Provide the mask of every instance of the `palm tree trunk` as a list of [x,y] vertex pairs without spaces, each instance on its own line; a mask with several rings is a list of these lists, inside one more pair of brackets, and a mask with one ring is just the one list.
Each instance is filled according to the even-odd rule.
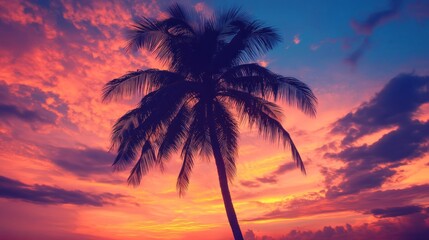
[[230,194],[224,161],[220,150],[220,146],[219,141],[217,137],[215,123],[212,117],[209,117],[210,124],[209,129],[210,137],[213,153],[215,159],[219,180],[222,195],[225,208],[230,226],[232,230],[235,240],[243,240],[243,236],[239,225]]

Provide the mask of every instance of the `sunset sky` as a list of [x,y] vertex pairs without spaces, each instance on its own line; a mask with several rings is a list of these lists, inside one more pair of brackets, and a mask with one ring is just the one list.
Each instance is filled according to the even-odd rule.
[[[274,239],[285,240],[310,239],[429,239],[429,0],[344,0],[202,1],[184,0],[180,4],[194,9],[203,16],[209,16],[218,10],[237,6],[250,15],[277,29],[283,39],[272,51],[258,59],[258,63],[277,73],[298,78],[311,86],[318,99],[317,118],[308,117],[293,107],[281,105],[286,112],[282,124],[291,134],[305,162],[308,175],[304,175],[295,167],[289,152],[259,137],[256,131],[244,127],[240,129],[239,153],[236,176],[230,187],[235,209],[246,240]],[[126,184],[129,170],[114,172],[111,166],[116,152],[109,152],[111,127],[115,120],[139,102],[135,99],[105,104],[101,100],[102,87],[106,82],[136,69],[165,68],[151,53],[143,51],[128,54],[125,50],[125,31],[137,16],[160,19],[173,1],[137,0],[68,0],[46,1],[0,0],[0,239],[118,239],[232,239],[220,192],[214,161],[196,161],[187,194],[180,198],[176,190],[176,180],[181,164],[180,156],[172,156],[163,172],[155,169],[143,178],[141,185],[135,188]]]

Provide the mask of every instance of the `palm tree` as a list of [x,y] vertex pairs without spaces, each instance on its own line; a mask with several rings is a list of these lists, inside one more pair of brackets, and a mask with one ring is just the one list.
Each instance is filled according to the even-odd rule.
[[232,180],[236,172],[237,140],[239,133],[238,122],[246,122],[250,127],[255,126],[261,135],[273,141],[278,141],[284,147],[288,147],[297,166],[305,173],[305,168],[299,153],[289,134],[281,125],[282,110],[275,102],[279,100],[294,105],[310,116],[315,116],[316,98],[308,86],[295,78],[281,76],[255,63],[249,63],[272,48],[281,39],[275,30],[249,18],[238,9],[234,8],[212,17],[204,17],[175,4],[168,9],[168,17],[162,20],[149,19],[144,17],[137,19],[129,32],[128,50],[146,49],[152,52],[166,65],[168,70],[149,69],[133,71],[110,81],[104,86],[103,101],[117,100],[125,96],[139,95],[141,99],[137,107],[120,117],[114,125],[112,133],[112,147],[118,150],[113,165],[116,169],[123,169],[133,164],[128,180],[129,184],[138,185],[143,175],[157,165],[162,170],[166,160],[175,152],[180,150],[183,161],[176,186],[181,197],[187,189],[195,158],[214,156],[222,195],[228,219],[235,239],[243,239],[229,191],[228,182]]

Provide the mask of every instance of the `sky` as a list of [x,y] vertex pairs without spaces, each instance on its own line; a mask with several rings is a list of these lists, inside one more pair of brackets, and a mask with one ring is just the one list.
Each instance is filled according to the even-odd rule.
[[[310,86],[318,98],[318,112],[315,118],[308,117],[293,107],[282,105],[286,115],[281,123],[291,134],[305,162],[308,175],[303,175],[294,165],[289,152],[260,138],[254,130],[241,128],[237,174],[230,187],[235,209],[246,240],[349,239],[429,239],[429,0],[351,0],[199,1],[187,0],[180,3],[207,17],[217,10],[238,6],[253,17],[277,29],[284,40],[256,62],[277,73],[298,78]],[[101,102],[101,91],[105,83],[132,70],[163,67],[149,51],[127,53],[124,49],[126,40],[124,32],[136,17],[162,18],[172,1],[116,1],[102,0],[14,1],[0,0],[0,239],[233,239],[222,203],[214,162],[203,160],[196,162],[187,194],[180,198],[176,190],[176,179],[182,162],[177,155],[170,158],[163,173],[157,169],[144,176],[140,187],[127,186],[128,170],[116,172],[111,167],[115,154],[109,150],[111,128],[116,119],[138,102],[131,100],[107,104]]]

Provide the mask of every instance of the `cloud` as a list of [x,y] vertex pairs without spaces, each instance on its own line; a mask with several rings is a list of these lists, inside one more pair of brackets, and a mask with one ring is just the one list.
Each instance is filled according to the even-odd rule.
[[351,53],[350,54],[344,61],[348,64],[352,66],[356,66],[358,62],[362,57],[365,52],[370,48],[370,43],[369,38],[365,38],[361,45]]
[[261,240],[265,239],[282,240],[299,240],[344,239],[378,239],[401,240],[405,239],[422,240],[429,238],[429,228],[427,222],[429,218],[429,214],[425,213],[419,213],[413,215],[401,217],[395,219],[389,220],[384,219],[369,223],[365,223],[360,225],[353,225],[347,224],[333,227],[331,226],[325,226],[318,230],[292,230],[285,235],[279,237],[265,236],[257,237],[252,230],[248,230],[245,234],[250,233],[248,240]]
[[407,74],[401,74],[389,81],[380,92],[375,95],[370,101],[361,105],[355,112],[351,112],[334,123],[332,133],[344,134],[343,144],[348,144],[353,142],[365,135],[382,129],[388,126],[400,125],[411,121],[412,116],[421,105],[429,102],[429,77],[425,76],[419,76]]
[[85,192],[78,190],[68,190],[57,187],[36,184],[32,185],[28,185],[16,180],[11,179],[0,175],[0,197],[9,199],[13,199],[25,201],[37,204],[63,204],[86,205],[100,207],[109,204],[113,204],[116,200],[126,198],[127,196],[120,194],[105,193],[97,194]]
[[370,47],[370,36],[373,32],[375,28],[376,28],[382,24],[387,22],[392,19],[399,14],[402,4],[402,0],[390,0],[390,5],[389,9],[377,11],[369,15],[364,21],[360,21],[352,20],[351,25],[354,30],[357,34],[366,36],[360,45],[344,59],[345,63],[355,67],[364,54]]
[[251,188],[255,188],[260,187],[260,184],[258,182],[254,181],[242,180],[244,181],[240,181],[240,184],[243,186]]
[[195,12],[202,14],[203,16],[208,18],[212,17],[214,13],[213,9],[212,9],[203,2],[199,2],[194,5]]
[[258,177],[257,176],[256,180],[262,183],[271,183],[271,184],[279,182],[278,181],[277,176],[273,175],[268,175],[270,176]]
[[263,67],[267,67],[269,64],[269,62],[265,60],[259,60],[258,63],[260,65]]
[[67,115],[68,106],[60,99],[58,95],[51,92],[46,92],[38,88],[20,84],[8,84],[5,82],[0,80],[0,114],[2,117],[0,121],[5,123],[12,124],[16,120],[20,120],[34,126],[37,124],[52,124],[56,123],[58,119]]
[[293,162],[287,162],[289,163],[285,163],[279,166],[276,170],[272,172],[272,174],[277,175],[283,174],[287,172],[291,171],[297,168],[296,164]]
[[48,147],[50,148],[46,148],[46,157],[50,159],[53,163],[65,170],[74,174],[81,177],[88,177],[94,174],[106,174],[112,171],[111,165],[113,162],[115,155],[105,150],[94,148],[85,147],[81,149],[53,147]]
[[379,218],[388,218],[402,216],[418,213],[420,213],[425,209],[420,206],[412,205],[408,206],[406,206],[389,208],[385,208],[371,209],[370,213]]
[[362,22],[352,21],[351,24],[353,28],[356,32],[360,34],[369,35],[373,32],[374,28],[375,28],[391,19],[397,15],[399,13],[402,1],[403,0],[390,0],[390,8],[385,10],[378,11],[371,14],[363,21]]
[[295,45],[298,45],[301,41],[299,34],[295,34],[297,35],[294,35],[293,42]]
[[254,230],[249,229],[245,232],[244,237],[244,239],[247,240],[256,240],[256,236],[254,232],[252,231]]
[[354,169],[352,165],[348,165],[346,168],[338,170],[336,174],[342,174],[344,177],[340,183],[336,186],[327,186],[328,188],[326,195],[327,198],[335,198],[342,195],[347,195],[359,193],[359,192],[364,190],[377,188],[381,187],[384,182],[391,177],[397,172],[389,168],[381,168],[373,170],[368,170]]
[[347,161],[354,161],[365,160],[368,165],[399,162],[405,160],[418,158],[424,155],[427,149],[426,143],[429,139],[429,122],[424,123],[417,121],[413,121],[408,123],[404,123],[396,130],[394,130],[384,135],[376,142],[370,145],[365,144],[357,147],[349,147],[342,151],[336,154],[328,154],[328,156],[333,157]]
[[243,186],[253,188],[260,187],[262,182],[262,184],[263,184],[270,183],[268,184],[273,184],[278,182],[278,176],[283,174],[294,169],[296,169],[296,164],[293,162],[289,162],[281,165],[275,170],[268,174],[261,177],[257,177],[253,180],[249,180],[239,182]]
[[423,201],[427,196],[426,192],[429,191],[429,184],[418,185],[400,189],[396,189],[373,191],[369,191],[346,195],[340,195],[333,198],[323,194],[325,191],[319,192],[315,192],[296,198],[279,202],[272,203],[274,210],[257,217],[246,219],[243,221],[254,221],[280,219],[290,219],[316,215],[321,214],[348,212],[352,211],[365,214],[369,213],[374,209],[384,209],[405,207],[413,205],[414,202]]
[[[331,133],[343,135],[341,146],[342,150],[334,153],[330,152],[326,153],[325,157],[338,159],[347,165],[332,172],[324,171],[323,173],[327,179],[327,197],[336,197],[346,194],[354,194],[360,191],[381,187],[383,183],[396,174],[396,167],[406,164],[415,159],[419,159],[426,154],[429,143],[429,121],[423,122],[413,119],[420,106],[429,102],[429,78],[406,74],[402,74],[389,81],[382,90],[378,93],[368,102],[363,104],[355,111],[348,114],[334,123]],[[389,127],[395,127],[371,144],[356,145],[357,140]],[[342,179],[337,185],[330,184],[336,179]]]

